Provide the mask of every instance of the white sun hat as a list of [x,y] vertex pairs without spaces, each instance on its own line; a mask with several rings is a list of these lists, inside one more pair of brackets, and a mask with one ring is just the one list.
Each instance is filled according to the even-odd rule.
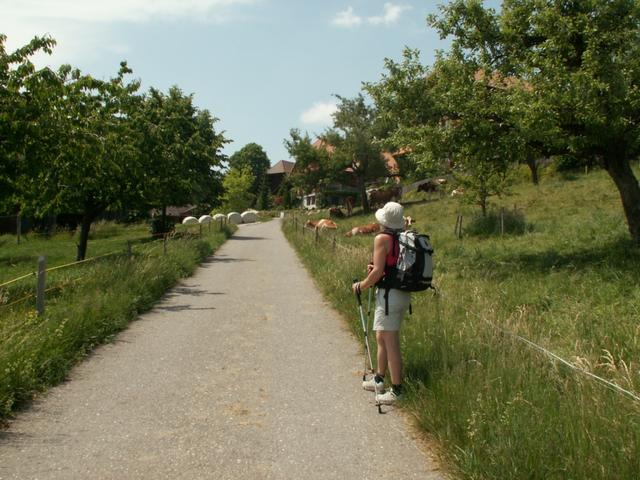
[[400,230],[404,228],[403,206],[395,202],[388,202],[381,208],[376,211],[375,216],[376,220],[383,226],[395,230]]

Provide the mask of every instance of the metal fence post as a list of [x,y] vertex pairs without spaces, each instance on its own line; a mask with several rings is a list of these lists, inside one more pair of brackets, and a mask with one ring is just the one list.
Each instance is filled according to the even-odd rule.
[[45,299],[46,277],[46,257],[41,255],[38,259],[37,286],[36,293],[36,308],[38,315],[44,314],[45,306]]

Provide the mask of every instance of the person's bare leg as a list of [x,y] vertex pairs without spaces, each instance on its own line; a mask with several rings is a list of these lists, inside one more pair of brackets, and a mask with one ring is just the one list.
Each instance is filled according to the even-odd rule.
[[[382,341],[378,340],[378,345],[384,344],[384,356],[387,361],[391,376],[391,381],[393,385],[400,385],[402,382],[402,360],[400,348],[399,333],[398,331],[377,331],[377,338],[380,337]],[[378,356],[378,367],[380,371],[380,356]]]
[[386,373],[388,361],[387,356],[387,351],[383,334],[385,333],[382,331],[376,331],[377,353],[377,373],[382,377],[384,377]]

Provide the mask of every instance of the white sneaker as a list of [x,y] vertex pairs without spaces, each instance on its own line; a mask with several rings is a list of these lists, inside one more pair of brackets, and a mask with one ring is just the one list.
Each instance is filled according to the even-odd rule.
[[363,381],[362,384],[363,389],[374,392],[375,391],[376,393],[380,393],[384,392],[384,382],[376,382],[375,375],[368,380]]
[[396,402],[399,397],[391,388],[390,390],[382,394],[376,394],[375,401],[376,399],[376,403],[383,405],[392,405]]

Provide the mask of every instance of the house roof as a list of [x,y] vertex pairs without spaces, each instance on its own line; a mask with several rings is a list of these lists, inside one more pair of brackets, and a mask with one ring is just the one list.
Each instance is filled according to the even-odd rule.
[[267,170],[267,174],[290,174],[294,167],[295,164],[296,163],[284,160],[281,160],[272,166]]

